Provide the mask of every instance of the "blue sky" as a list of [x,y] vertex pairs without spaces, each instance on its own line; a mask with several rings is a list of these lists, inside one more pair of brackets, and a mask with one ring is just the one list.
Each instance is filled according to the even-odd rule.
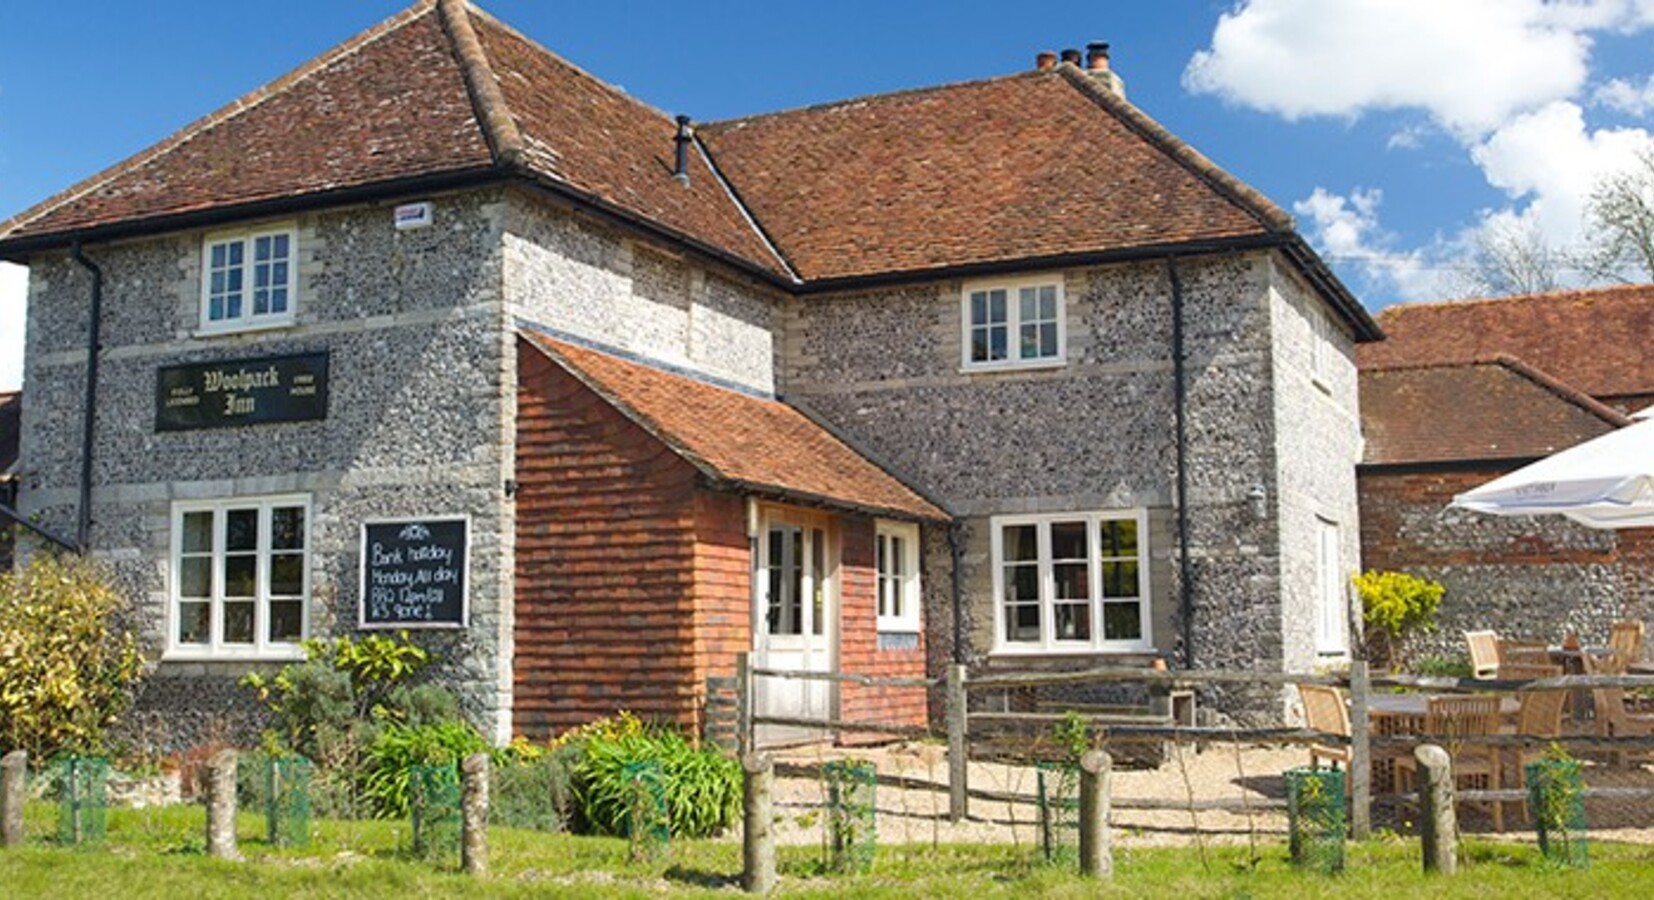
[[[491,1],[484,8],[570,60],[662,109],[708,120],[918,86],[1004,74],[1031,67],[1034,52],[1108,40],[1131,99],[1181,137],[1297,215],[1302,230],[1370,308],[1452,295],[1455,271],[1480,229],[1524,222],[1558,245],[1578,241],[1582,200],[1596,176],[1627,164],[1654,124],[1654,0],[1169,0],[1165,2],[725,3]],[[275,5],[174,0],[156,4],[10,0],[0,35],[0,218],[7,217],[153,142],[405,7],[403,0],[291,0]],[[0,391],[20,383],[22,269],[0,265]]]

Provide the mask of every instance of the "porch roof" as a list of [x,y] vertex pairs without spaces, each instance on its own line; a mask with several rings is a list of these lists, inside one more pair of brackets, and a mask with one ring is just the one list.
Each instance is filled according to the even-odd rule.
[[950,520],[950,515],[814,421],[782,400],[765,398],[523,328],[518,335],[720,486],[806,503],[895,518],[940,522]]

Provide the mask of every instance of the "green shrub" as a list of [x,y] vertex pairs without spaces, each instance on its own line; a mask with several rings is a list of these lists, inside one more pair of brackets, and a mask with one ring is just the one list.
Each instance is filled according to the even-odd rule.
[[672,836],[691,838],[714,836],[727,828],[739,814],[741,794],[741,769],[737,762],[713,750],[695,748],[681,733],[672,728],[642,726],[635,718],[625,717],[597,727],[590,727],[570,746],[578,746],[580,755],[574,769],[575,794],[583,822],[596,832],[624,837],[635,791],[625,776],[626,765],[652,760],[660,762]]
[[115,621],[126,600],[112,587],[106,567],[85,558],[39,552],[17,572],[0,572],[0,753],[21,748],[38,760],[63,751],[85,754],[102,752],[105,731],[127,705],[142,668],[135,635]]
[[502,826],[551,832],[568,831],[574,802],[571,767],[578,754],[578,747],[549,752],[537,747],[525,754],[516,742],[491,771],[489,822]]
[[473,753],[491,751],[486,739],[465,722],[451,722],[413,726],[393,724],[383,729],[364,755],[361,772],[363,797],[373,808],[375,815],[382,818],[400,818],[408,815],[411,798],[411,768],[415,766],[437,766],[454,764]]
[[1370,570],[1352,579],[1362,601],[1363,617],[1370,658],[1382,665],[1398,664],[1397,649],[1401,640],[1408,634],[1433,630],[1435,626],[1435,616],[1446,589],[1440,583],[1400,572]]
[[1415,674],[1426,676],[1460,678],[1473,678],[1473,669],[1469,662],[1462,657],[1434,655],[1422,657],[1414,661],[1410,667]]

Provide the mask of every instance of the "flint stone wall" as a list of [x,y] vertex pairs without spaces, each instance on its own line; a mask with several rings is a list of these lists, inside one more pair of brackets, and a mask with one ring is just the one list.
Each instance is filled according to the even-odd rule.
[[[514,365],[501,288],[502,193],[486,190],[417,198],[436,202],[434,226],[397,233],[388,203],[298,215],[296,323],[288,328],[198,338],[202,232],[188,232],[85,248],[106,274],[94,461],[92,545],[138,602],[134,613],[155,669],[127,726],[160,750],[249,737],[262,721],[249,693],[234,684],[251,663],[160,660],[168,625],[171,509],[175,501],[291,493],[310,495],[311,636],[353,632],[358,609],[360,527],[368,519],[463,513],[471,518],[469,585],[471,622],[465,631],[415,633],[441,660],[438,677],[455,689],[468,716],[497,740],[509,737],[513,511],[502,490],[515,460],[509,403]],[[62,253],[32,258],[20,507],[49,527],[72,534],[76,519],[84,362],[90,278]],[[330,352],[328,412],[325,420],[167,433],[155,431],[155,388],[158,366],[321,350]]]

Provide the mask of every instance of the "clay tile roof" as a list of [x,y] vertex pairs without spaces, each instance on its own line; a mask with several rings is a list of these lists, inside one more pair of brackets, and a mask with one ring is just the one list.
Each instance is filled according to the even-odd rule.
[[460,0],[426,0],[171,136],[160,144],[0,224],[0,249],[10,242],[114,225],[399,182],[422,176],[514,175],[545,183],[786,280],[790,275],[698,152],[691,154],[688,187],[673,179],[676,125],[670,117],[601,82]]
[[1172,136],[1133,106],[1096,86],[1090,77],[1067,65],[1055,69],[878,96],[707,125],[699,129],[715,160],[791,265],[806,281],[1112,250],[1289,231],[1292,223],[1285,213]]
[[0,393],[0,481],[6,480],[15,466],[19,456],[21,392]]
[[1508,356],[1468,362],[1365,370],[1360,372],[1360,408],[1365,442],[1364,464],[1396,464],[1479,460],[1540,458],[1630,423],[1630,419],[1527,364]]
[[153,147],[0,224],[0,240],[74,231],[128,220],[153,218],[455,170],[486,168],[493,160],[474,112],[459,62],[433,6],[420,4],[343,43],[304,66],[188,126]]
[[525,339],[709,477],[743,489],[864,512],[923,520],[946,521],[949,516],[794,408],[778,400],[763,398],[524,330]]
[[1502,353],[1512,355],[1598,399],[1654,394],[1654,345],[1647,337],[1654,334],[1654,283],[1480,300],[1394,306],[1382,310],[1377,317],[1389,339],[1357,348],[1359,366],[1364,370],[1401,366],[1467,362]]

